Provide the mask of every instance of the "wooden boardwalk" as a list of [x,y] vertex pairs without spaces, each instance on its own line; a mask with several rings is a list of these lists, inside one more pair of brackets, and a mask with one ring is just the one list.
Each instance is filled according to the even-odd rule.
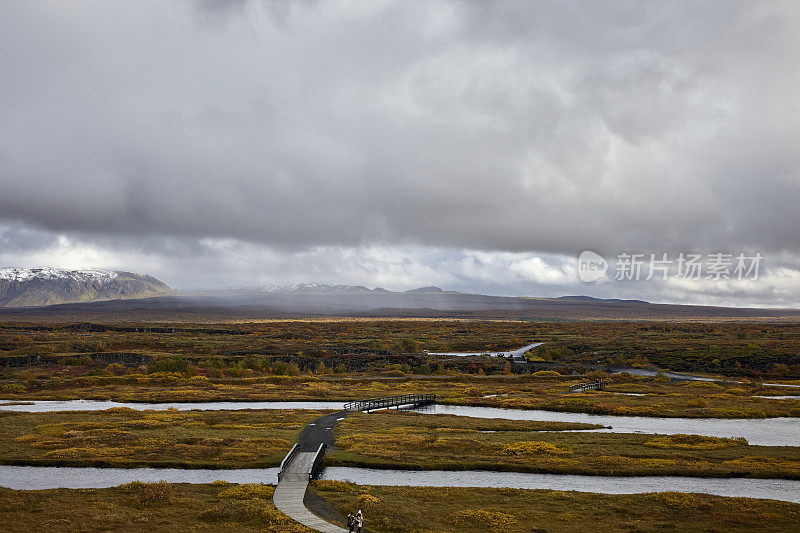
[[435,403],[436,396],[432,394],[411,394],[351,402],[345,405],[345,410],[326,415],[309,424],[301,431],[298,443],[289,452],[282,463],[278,477],[278,484],[274,492],[273,501],[276,508],[294,520],[312,529],[326,533],[347,533],[346,529],[328,522],[317,516],[306,508],[304,500],[309,482],[316,474],[327,447],[334,447],[333,429],[338,421],[346,417],[348,412],[357,410],[364,411],[393,407],[414,407]]
[[317,452],[297,452],[285,469],[283,476],[274,493],[273,501],[276,508],[294,520],[312,529],[326,533],[338,533],[347,532],[347,530],[326,521],[310,512],[304,505],[304,498],[310,480],[309,474]]
[[320,454],[324,454],[325,446],[333,443],[332,430],[338,420],[346,416],[346,412],[340,411],[322,417],[309,424],[301,433],[299,442],[287,456],[282,465],[278,483],[273,496],[273,502],[276,508],[294,520],[312,529],[326,533],[340,533],[348,531],[326,521],[310,512],[305,506],[304,499],[315,463]]

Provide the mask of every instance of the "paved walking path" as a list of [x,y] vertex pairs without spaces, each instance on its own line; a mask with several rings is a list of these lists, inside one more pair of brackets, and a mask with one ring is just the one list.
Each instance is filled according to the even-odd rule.
[[286,467],[283,477],[276,487],[273,498],[276,508],[294,520],[308,527],[324,533],[340,533],[348,531],[326,521],[310,512],[305,506],[303,501],[309,482],[309,475],[315,456],[320,444],[324,443],[330,447],[333,443],[333,428],[337,422],[346,416],[346,411],[340,411],[322,417],[309,424],[301,433],[298,444],[298,451]]

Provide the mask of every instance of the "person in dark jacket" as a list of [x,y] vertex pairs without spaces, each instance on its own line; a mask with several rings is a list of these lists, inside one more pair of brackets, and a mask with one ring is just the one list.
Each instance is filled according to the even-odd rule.
[[349,529],[349,533],[353,533],[354,528],[356,523],[356,519],[352,512],[347,515],[347,524]]

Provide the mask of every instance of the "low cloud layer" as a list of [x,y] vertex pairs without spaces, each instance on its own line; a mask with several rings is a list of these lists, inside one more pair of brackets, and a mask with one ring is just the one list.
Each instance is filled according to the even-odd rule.
[[[0,7],[0,187],[0,258],[7,264],[32,263],[107,266],[150,272],[179,287],[247,285],[276,280],[346,282],[407,287],[434,283],[461,290],[552,295],[578,292],[701,302],[799,304],[794,273],[800,253],[800,149],[800,99],[800,9],[795,2],[550,3],[414,2],[142,2],[15,2]],[[772,266],[773,281],[747,290],[641,284],[585,287],[574,282],[573,257],[586,248],[610,257],[624,251],[761,251]]]

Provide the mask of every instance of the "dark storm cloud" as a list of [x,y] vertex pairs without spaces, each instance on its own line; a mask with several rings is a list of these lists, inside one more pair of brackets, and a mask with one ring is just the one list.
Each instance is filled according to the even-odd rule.
[[401,3],[295,2],[278,14],[266,4],[248,2],[154,3],[79,2],[68,5],[24,1],[5,4],[0,19],[0,58],[4,73],[0,130],[0,216],[53,230],[128,235],[160,234],[187,237],[229,237],[281,246],[338,245],[401,242],[495,250],[520,250],[571,253],[586,248],[757,247],[798,251],[798,139],[800,112],[794,91],[800,71],[798,9],[793,2],[564,3],[405,2]]
[[[108,266],[151,271],[177,286],[248,284],[248,280],[353,282],[402,287],[438,283],[455,289],[534,294],[576,292],[564,259],[586,248],[611,256],[623,251],[762,251],[797,270],[800,253],[800,150],[796,149],[800,132],[800,10],[796,2],[467,2],[202,1],[191,3],[144,1],[134,2],[6,2],[0,11],[0,257],[7,263]],[[759,302],[796,281],[794,274],[777,275],[750,298]],[[651,285],[636,290],[674,300],[702,297],[687,289]],[[600,296],[629,289],[606,285],[592,288]],[[781,301],[797,302],[800,295],[790,291]]]

